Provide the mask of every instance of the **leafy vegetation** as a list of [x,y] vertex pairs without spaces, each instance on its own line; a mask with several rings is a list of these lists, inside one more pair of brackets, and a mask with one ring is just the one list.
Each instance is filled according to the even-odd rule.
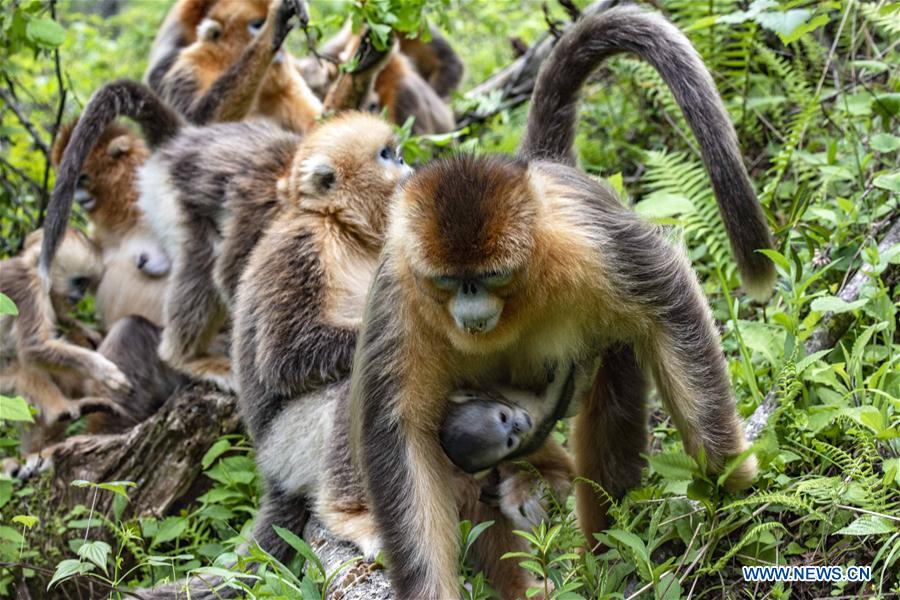
[[[778,250],[769,254],[780,274],[776,294],[764,307],[742,294],[696,145],[666,86],[650,67],[627,55],[613,60],[596,75],[585,92],[577,144],[582,167],[609,181],[638,212],[671,228],[683,240],[719,322],[740,411],[748,417],[769,393],[779,406],[754,445],[762,469],[756,485],[748,493],[731,495],[683,450],[677,432],[665,413],[655,410],[651,429],[653,449],[642,485],[612,506],[615,526],[598,537],[609,550],[600,556],[576,551],[584,542],[575,522],[571,497],[542,527],[521,534],[531,549],[506,557],[543,578],[539,591],[555,598],[846,597],[900,594],[900,353],[897,330],[899,245],[878,249],[878,242],[900,213],[900,79],[897,68],[900,4],[887,2],[775,0],[661,1],[657,3],[689,35],[712,71],[736,126],[748,165],[777,238]],[[58,517],[55,545],[30,534],[34,519],[16,510],[39,500],[40,484],[22,486],[0,477],[0,562],[19,567],[0,570],[0,595],[8,595],[21,579],[52,570],[54,589],[65,588],[73,577],[91,577],[112,587],[146,585],[193,571],[230,577],[250,569],[254,576],[233,584],[248,587],[255,597],[322,597],[331,580],[307,544],[285,531],[281,535],[300,552],[293,565],[279,565],[251,546],[249,558],[234,551],[246,538],[260,494],[249,442],[230,436],[209,450],[202,466],[213,487],[193,505],[164,518],[120,519],[131,483],[72,482],[118,498],[113,514],[97,514],[88,506]],[[119,15],[105,20],[60,2],[55,20],[44,2],[0,0],[0,92],[0,226],[4,255],[16,252],[25,233],[40,223],[47,186],[53,182],[43,152],[58,121],[60,86],[66,91],[65,117],[75,115],[96,86],[116,77],[140,78],[155,28],[167,4],[131,1]],[[464,91],[513,60],[509,36],[532,44],[548,29],[537,2],[485,2],[453,0],[407,4],[372,0],[356,5],[356,17],[375,25],[417,24],[424,8],[445,27],[468,67]],[[523,130],[525,107],[504,110],[484,123],[438,140],[407,140],[406,155],[421,160],[452,145],[485,151],[513,151]],[[741,565],[871,565],[870,582],[747,583],[741,579]],[[14,454],[17,436],[13,423],[32,419],[22,400],[0,397],[3,451]],[[836,345],[808,354],[805,344],[832,314],[850,318]],[[314,22],[325,36],[341,23],[341,8],[312,6]],[[463,566],[466,596],[482,599],[491,593],[484,577]],[[857,271],[866,275],[858,297],[848,302],[836,294]],[[461,524],[464,549],[489,525]],[[497,100],[456,98],[459,109]],[[551,6],[551,19],[565,19],[565,12]],[[291,36],[297,53],[305,51],[298,36]]]

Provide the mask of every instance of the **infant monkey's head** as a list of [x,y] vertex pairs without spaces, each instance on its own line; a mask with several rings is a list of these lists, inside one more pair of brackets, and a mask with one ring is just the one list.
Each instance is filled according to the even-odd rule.
[[440,432],[441,444],[446,454],[455,465],[467,473],[476,473],[493,467],[514,453],[528,440],[533,428],[533,420],[529,412],[514,404],[498,393],[487,391],[460,390],[452,395],[452,404]]

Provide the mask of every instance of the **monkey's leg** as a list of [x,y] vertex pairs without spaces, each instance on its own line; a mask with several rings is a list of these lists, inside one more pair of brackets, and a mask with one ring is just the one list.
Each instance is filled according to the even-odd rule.
[[[659,394],[679,431],[685,448],[689,454],[696,457],[701,447],[704,451],[710,471],[714,473],[721,471],[727,459],[743,452],[748,446],[732,392],[726,364],[718,340],[718,334],[710,324],[709,330],[696,332],[690,326],[675,330],[675,336],[668,332],[653,337],[644,356],[651,365]],[[751,484],[757,471],[756,457],[751,454],[731,474],[724,486],[730,490],[741,489]],[[691,348],[690,352],[699,356],[691,356],[684,348]]]
[[213,280],[215,259],[206,235],[212,235],[201,229],[194,238],[187,241],[182,253],[185,258],[177,261],[166,293],[165,304],[166,322],[159,348],[159,356],[172,367],[194,378],[212,382],[225,391],[232,391],[233,381],[228,358],[220,355],[207,355],[207,351],[213,338],[226,320],[227,311]]
[[260,547],[281,563],[285,563],[295,551],[289,544],[278,535],[273,526],[278,526],[302,537],[304,527],[309,519],[309,511],[307,507],[307,501],[302,495],[285,492],[273,487],[263,497],[253,530],[253,537]]
[[69,417],[70,401],[60,390],[45,372],[27,366],[19,365],[14,381],[10,382],[13,390],[39,409],[39,417],[33,425],[22,433],[20,444],[22,455],[35,452],[47,445],[62,438],[65,426],[59,422]]
[[[598,484],[613,498],[621,498],[628,489],[640,483],[641,473],[645,461],[641,456],[647,449],[646,377],[638,366],[632,347],[616,346],[606,349],[591,392],[585,399],[576,421],[572,440],[576,459],[577,475]],[[576,505],[579,522],[590,546],[597,544],[592,535],[609,527],[608,502],[588,484],[580,482],[576,484]]]
[[536,584],[536,580],[530,576],[528,571],[519,567],[517,560],[500,560],[504,553],[514,551],[527,551],[527,544],[524,539],[514,534],[515,525],[504,515],[500,508],[490,506],[477,500],[464,502],[460,512],[460,519],[470,520],[473,525],[487,521],[495,521],[477,539],[470,550],[470,562],[475,569],[484,572],[494,590],[502,599],[525,599],[527,588]]

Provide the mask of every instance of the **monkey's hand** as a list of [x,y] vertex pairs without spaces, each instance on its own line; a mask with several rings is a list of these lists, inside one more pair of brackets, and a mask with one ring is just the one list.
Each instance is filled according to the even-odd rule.
[[283,42],[287,35],[293,27],[293,17],[297,15],[301,28],[306,28],[309,22],[309,17],[305,0],[282,0],[274,4],[275,16],[274,27],[272,41],[272,51],[276,52],[280,49]]
[[539,473],[532,468],[505,463],[498,468],[501,479],[499,490],[499,506],[501,511],[513,524],[516,528],[528,531],[532,527],[549,518],[549,508],[552,502],[561,502],[567,497],[571,489],[570,472],[565,468],[543,468]]
[[115,414],[119,416],[127,417],[128,415],[119,403],[109,398],[97,397],[89,397],[71,401],[68,413],[68,419],[75,420],[86,415],[93,413],[100,412]]
[[94,367],[94,371],[88,375],[108,390],[116,394],[128,392],[131,388],[131,384],[125,374],[111,361],[102,355],[97,355]]

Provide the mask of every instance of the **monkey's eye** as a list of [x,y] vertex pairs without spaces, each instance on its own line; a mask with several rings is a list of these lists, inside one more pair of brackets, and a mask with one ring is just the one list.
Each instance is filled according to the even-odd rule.
[[248,30],[252,35],[256,36],[260,31],[265,21],[264,17],[248,22]]
[[70,280],[70,286],[74,289],[79,291],[83,291],[87,289],[90,282],[90,278],[81,276],[83,277],[75,277]]
[[380,158],[386,161],[390,161],[392,158],[392,152],[390,147],[386,146],[381,149],[379,156]]
[[77,187],[82,188],[87,188],[90,184],[91,180],[90,176],[86,173],[81,173],[78,178],[77,183]]
[[457,278],[446,276],[437,276],[429,278],[430,281],[433,286],[443,291],[455,291],[458,287],[460,282]]
[[502,272],[495,272],[489,273],[480,280],[488,287],[501,287],[507,285],[513,280],[514,274],[512,271],[506,271]]

